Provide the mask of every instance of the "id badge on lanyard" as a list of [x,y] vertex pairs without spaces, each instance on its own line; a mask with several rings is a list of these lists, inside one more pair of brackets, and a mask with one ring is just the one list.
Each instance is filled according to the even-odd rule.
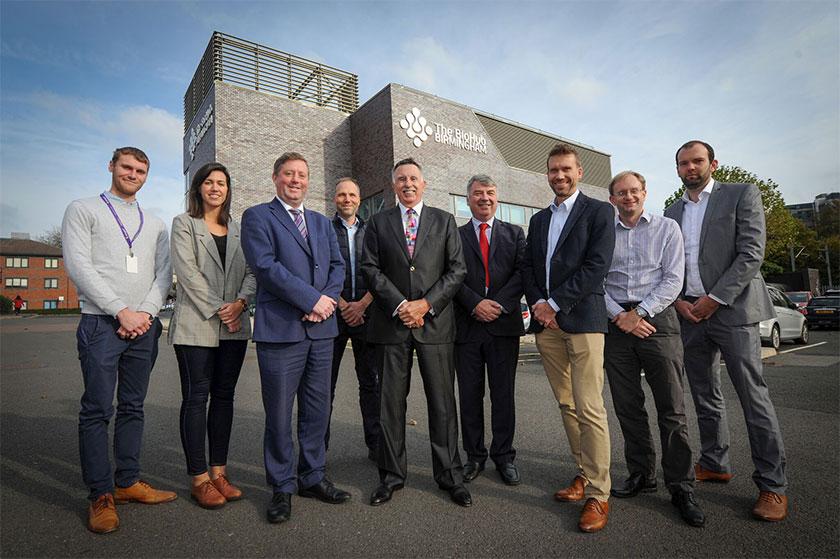
[[126,272],[133,274],[139,273],[137,256],[133,253],[133,245],[142,230],[144,223],[144,216],[138,202],[137,206],[140,222],[137,230],[133,237],[130,237],[124,225],[106,195],[103,193],[99,196],[108,207],[117,223],[124,238],[128,246],[129,253],[126,257]]

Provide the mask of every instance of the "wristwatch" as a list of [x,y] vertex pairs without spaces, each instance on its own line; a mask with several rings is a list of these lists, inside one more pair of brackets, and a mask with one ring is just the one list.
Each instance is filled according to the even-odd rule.
[[243,312],[246,310],[247,310],[248,307],[246,299],[242,298],[237,299],[237,301],[241,303]]
[[634,308],[635,313],[641,318],[647,318],[649,315],[647,311],[643,308],[639,306],[638,306]]

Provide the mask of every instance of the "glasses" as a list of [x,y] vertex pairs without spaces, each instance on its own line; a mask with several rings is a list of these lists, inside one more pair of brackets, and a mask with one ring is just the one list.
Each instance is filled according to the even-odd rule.
[[616,192],[614,195],[619,198],[625,198],[638,196],[640,193],[644,192],[644,189],[633,188],[629,190]]

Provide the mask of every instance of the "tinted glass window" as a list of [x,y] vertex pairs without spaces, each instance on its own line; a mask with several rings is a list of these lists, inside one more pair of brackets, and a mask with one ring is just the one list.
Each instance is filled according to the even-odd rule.
[[812,299],[809,303],[808,307],[833,307],[840,308],[840,297],[819,297]]
[[808,299],[807,294],[808,293],[798,292],[785,293],[793,302],[807,302]]

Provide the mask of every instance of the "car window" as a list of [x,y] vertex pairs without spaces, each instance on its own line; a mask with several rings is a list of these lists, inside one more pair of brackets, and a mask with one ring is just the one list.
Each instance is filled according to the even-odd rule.
[[809,303],[808,307],[831,307],[840,308],[840,297],[817,297],[812,299]]
[[799,303],[800,302],[807,302],[808,299],[807,294],[808,293],[800,292],[785,293],[791,301]]
[[775,306],[786,307],[787,305],[783,299],[781,293],[775,289],[771,288],[768,288],[768,292],[771,298],[772,304]]

